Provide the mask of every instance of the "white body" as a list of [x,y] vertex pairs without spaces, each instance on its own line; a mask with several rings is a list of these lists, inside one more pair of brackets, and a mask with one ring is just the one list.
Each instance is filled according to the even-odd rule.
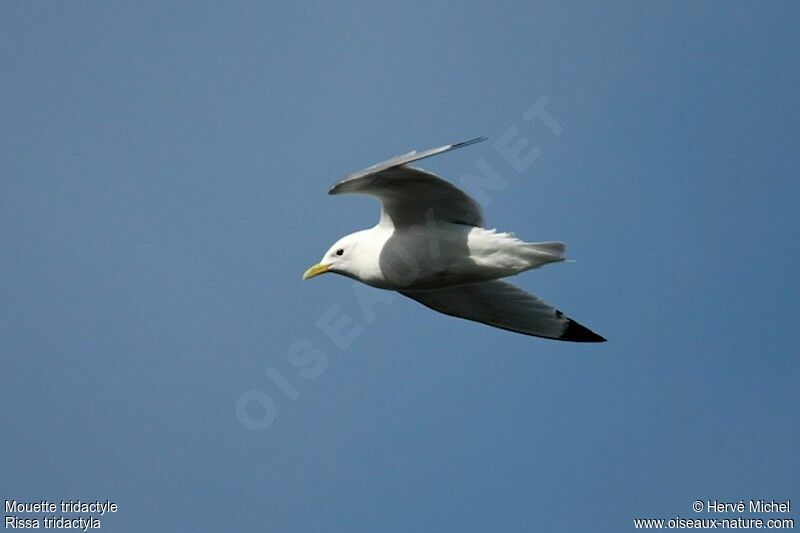
[[429,224],[405,227],[400,231],[387,224],[379,224],[372,228],[348,235],[335,244],[323,260],[330,260],[337,249],[345,247],[348,255],[357,253],[360,261],[347,264],[347,270],[338,268],[340,261],[333,262],[332,271],[342,273],[375,287],[394,290],[419,290],[446,287],[492,280],[514,275],[553,262],[563,261],[564,244],[558,242],[526,243],[509,234],[465,225],[440,222],[434,225]]

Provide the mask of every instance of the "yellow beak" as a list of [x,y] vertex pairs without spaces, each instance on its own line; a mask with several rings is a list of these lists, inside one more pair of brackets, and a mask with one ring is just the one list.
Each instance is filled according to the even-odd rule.
[[329,265],[321,263],[313,266],[308,269],[303,275],[303,280],[307,280],[314,277],[327,272],[329,268]]

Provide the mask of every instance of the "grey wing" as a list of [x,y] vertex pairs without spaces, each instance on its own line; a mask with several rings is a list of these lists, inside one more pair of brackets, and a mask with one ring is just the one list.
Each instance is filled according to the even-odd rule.
[[457,187],[433,174],[417,168],[406,166],[412,162],[443,153],[481,141],[486,138],[479,138],[468,141],[444,146],[420,152],[412,152],[392,158],[349,176],[336,184],[329,190],[329,194],[355,193],[376,196],[382,203],[381,222],[397,226],[424,224],[431,220],[439,220],[475,226],[482,226],[483,218],[481,208],[474,200]]
[[507,282],[496,280],[487,282],[464,285],[435,290],[401,291],[402,294],[430,308],[445,314],[487,324],[496,327],[524,334],[558,340],[577,342],[603,342],[607,340],[578,323],[533,295]]

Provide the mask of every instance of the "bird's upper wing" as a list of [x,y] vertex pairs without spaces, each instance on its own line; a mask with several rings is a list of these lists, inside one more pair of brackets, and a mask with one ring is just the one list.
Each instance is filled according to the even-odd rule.
[[483,220],[481,208],[472,198],[451,183],[423,170],[407,166],[411,162],[436,155],[481,141],[486,138],[479,138],[468,141],[444,146],[420,152],[413,151],[382,162],[349,176],[336,184],[330,189],[329,194],[355,193],[365,194],[377,197],[382,203],[381,223],[390,224],[396,227],[417,224],[424,224],[429,221],[446,221],[475,226],[482,226]]
[[524,334],[558,340],[578,342],[605,342],[604,338],[566,316],[562,313],[536,297],[513,285],[503,281],[496,280],[487,282],[463,285],[433,290],[401,291],[402,294],[417,301],[430,308],[445,314],[483,323],[500,328]]

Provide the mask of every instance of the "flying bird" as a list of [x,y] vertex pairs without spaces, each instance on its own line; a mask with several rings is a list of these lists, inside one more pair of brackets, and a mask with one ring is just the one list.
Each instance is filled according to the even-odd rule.
[[328,191],[331,195],[353,193],[377,197],[382,205],[380,220],[374,227],[341,237],[324,255],[322,260],[304,273],[303,280],[328,272],[343,275],[380,289],[394,290],[436,311],[523,334],[557,340],[579,342],[602,342],[606,340],[535,296],[501,279],[551,263],[564,261],[565,244],[560,242],[524,242],[512,234],[484,228],[482,210],[475,200],[454,185],[429,172],[408,165],[413,162],[463,147],[486,139],[484,137],[419,152],[414,151],[392,158],[349,176],[336,184]]

